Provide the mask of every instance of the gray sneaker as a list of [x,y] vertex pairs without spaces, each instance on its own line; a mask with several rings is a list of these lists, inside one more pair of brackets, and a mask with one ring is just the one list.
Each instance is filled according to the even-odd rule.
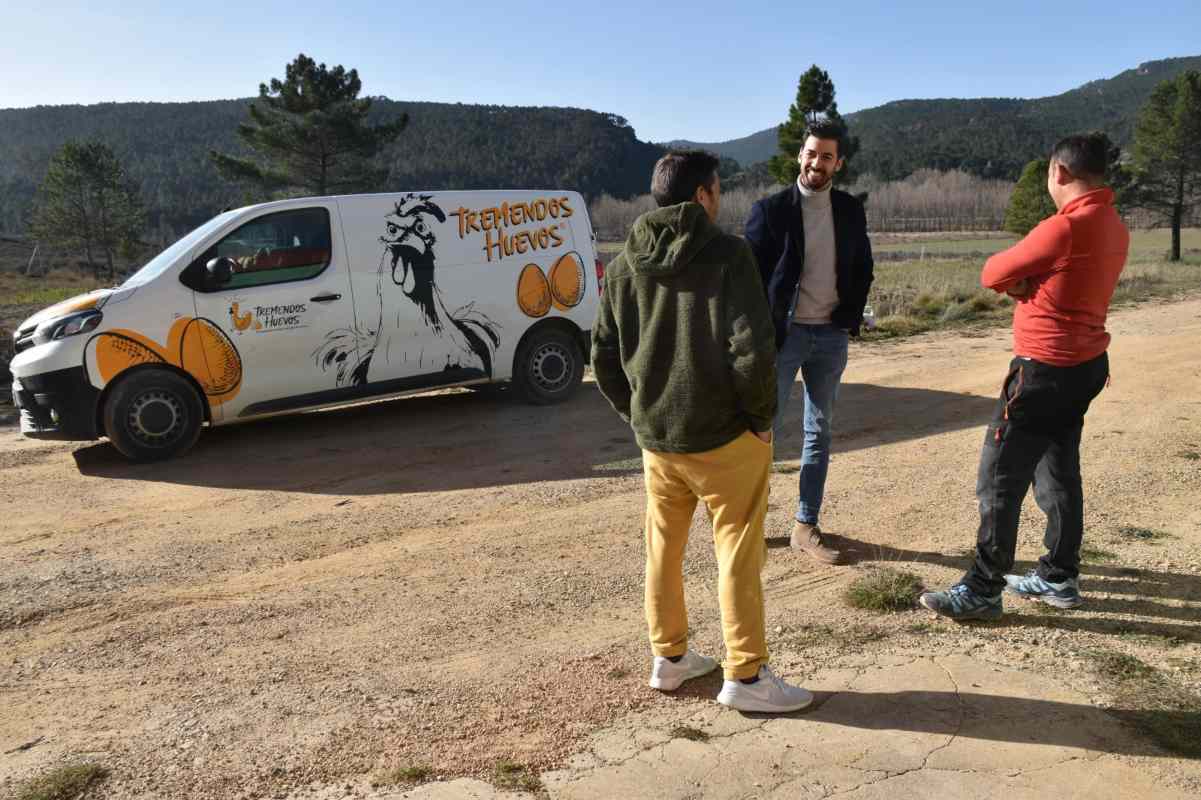
[[663,691],[674,691],[685,681],[708,674],[718,667],[718,663],[715,659],[703,656],[690,649],[678,662],[673,662],[668,658],[657,655],[654,659],[651,676],[648,682],[649,687]]
[[1078,607],[1083,603],[1076,579],[1070,579],[1061,583],[1051,583],[1042,578],[1036,570],[1031,570],[1026,576],[1005,575],[1006,586],[1005,591],[1023,598],[1039,601],[1058,608],[1067,609]]
[[841,559],[841,553],[827,542],[820,528],[815,524],[802,523],[798,521],[794,525],[791,535],[790,542],[791,547],[822,563],[832,565],[840,563]]
[[790,685],[772,672],[768,666],[764,665],[760,669],[757,682],[750,684],[745,684],[738,680],[725,680],[716,699],[719,703],[741,711],[759,713],[785,713],[802,709],[811,704],[814,696],[802,687]]
[[957,621],[968,620],[994,620],[1002,617],[1002,603],[1000,594],[990,597],[977,594],[964,584],[960,583],[943,592],[928,592],[921,595],[919,601],[921,605],[941,615]]

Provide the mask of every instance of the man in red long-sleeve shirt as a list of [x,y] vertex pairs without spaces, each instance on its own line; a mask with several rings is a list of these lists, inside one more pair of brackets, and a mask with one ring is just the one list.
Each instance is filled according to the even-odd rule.
[[[1013,325],[1014,354],[994,416],[988,427],[978,472],[977,493],[981,518],[974,563],[958,584],[946,591],[922,594],[921,605],[953,619],[992,619],[1002,615],[1001,590],[1067,609],[1082,603],[1078,588],[1079,554],[1083,533],[1083,498],[1079,449],[1085,412],[1109,379],[1105,315],[1127,257],[1130,235],[1113,206],[1114,192],[1103,185],[1109,143],[1102,134],[1064,138],[1052,151],[1046,183],[1059,213],[1042,222],[1020,242],[987,260],[981,277],[983,285],[1017,299]],[[1048,517],[1044,543],[1047,548],[1036,569],[1024,576],[1005,574],[1013,567],[1021,505],[1032,482],[1037,503]]]

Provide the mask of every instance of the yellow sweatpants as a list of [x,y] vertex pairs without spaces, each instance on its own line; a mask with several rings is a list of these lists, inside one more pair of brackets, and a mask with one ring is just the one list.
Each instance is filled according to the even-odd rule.
[[658,656],[676,656],[686,653],[688,625],[683,582],[683,560],[691,522],[698,498],[706,504],[713,522],[723,634],[727,652],[723,667],[726,680],[753,677],[768,658],[765,636],[764,606],[760,575],[766,556],[764,529],[773,448],[748,431],[724,446],[707,452],[683,454],[643,451],[644,473],[647,494],[645,607],[652,650]]

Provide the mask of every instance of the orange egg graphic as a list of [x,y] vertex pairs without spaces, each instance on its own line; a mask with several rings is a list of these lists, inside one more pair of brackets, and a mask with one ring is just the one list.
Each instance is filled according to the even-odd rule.
[[237,351],[224,332],[206,319],[191,319],[184,328],[180,340],[179,365],[197,379],[212,402],[222,402],[228,398],[223,396],[237,391],[242,379],[242,365]]
[[165,363],[180,368],[194,377],[212,405],[219,405],[234,398],[239,392],[243,375],[241,359],[235,347],[226,334],[210,320],[185,317],[175,320],[168,332],[166,347],[138,332],[120,328],[99,334],[94,340],[96,365],[101,378],[107,383],[129,368],[149,363]]
[[586,286],[583,260],[579,253],[570,251],[559,258],[551,268],[549,274],[550,290],[555,308],[565,311],[576,306],[582,301]]
[[523,268],[518,276],[517,287],[517,302],[520,309],[527,315],[531,317],[541,317],[548,313],[552,303],[551,288],[546,277],[537,265],[530,263]]
[[96,337],[95,346],[96,363],[102,380],[107,383],[126,369],[146,363],[163,363],[167,360],[156,345],[131,332],[126,335],[122,333],[106,332]]

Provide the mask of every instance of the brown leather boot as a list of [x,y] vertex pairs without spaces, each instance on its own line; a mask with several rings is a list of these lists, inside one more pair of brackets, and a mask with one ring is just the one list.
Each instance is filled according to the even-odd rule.
[[795,522],[792,532],[790,542],[791,547],[822,563],[831,565],[838,564],[842,558],[840,552],[827,543],[818,525]]

